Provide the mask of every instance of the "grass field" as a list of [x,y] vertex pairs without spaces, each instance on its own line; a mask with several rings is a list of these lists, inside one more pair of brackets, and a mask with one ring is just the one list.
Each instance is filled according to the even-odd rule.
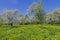
[[8,25],[1,25],[0,28],[0,40],[60,40],[60,25],[52,25],[48,24],[47,26],[47,24],[43,25],[35,24],[36,25],[32,24],[34,25],[16,25],[12,26]]

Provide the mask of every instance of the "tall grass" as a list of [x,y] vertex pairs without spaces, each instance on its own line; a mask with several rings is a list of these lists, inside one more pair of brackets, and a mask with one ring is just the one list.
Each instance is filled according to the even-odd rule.
[[2,25],[0,28],[0,40],[60,40],[60,26],[59,25],[55,25],[45,24],[43,26],[39,24],[32,24],[34,25],[28,24],[30,25],[12,25],[14,26],[6,25]]

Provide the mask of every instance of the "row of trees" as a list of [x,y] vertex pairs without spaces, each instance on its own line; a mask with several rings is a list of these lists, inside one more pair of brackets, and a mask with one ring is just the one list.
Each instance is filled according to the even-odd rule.
[[56,9],[51,12],[47,14],[46,15],[46,22],[52,24],[60,24],[60,9]]
[[29,6],[28,10],[26,15],[24,15],[20,14],[18,10],[17,9],[13,10],[7,10],[7,9],[2,12],[2,15],[0,15],[0,24],[12,24],[10,25],[15,24],[38,24],[36,23],[40,24],[45,23],[56,24],[60,24],[60,9],[56,9],[49,13],[45,13],[44,9],[43,11],[43,7],[41,3],[42,2],[33,2],[35,3],[31,3],[33,4]]

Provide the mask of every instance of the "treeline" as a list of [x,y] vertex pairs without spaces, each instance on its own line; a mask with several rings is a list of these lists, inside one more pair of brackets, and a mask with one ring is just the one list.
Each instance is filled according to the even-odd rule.
[[14,10],[7,10],[9,9],[3,10],[2,15],[0,15],[0,24],[11,24],[9,25],[18,24],[42,24],[46,23],[51,24],[60,24],[60,9],[56,9],[49,13],[46,13],[43,8],[42,3],[38,2],[35,2],[31,4],[27,10],[27,11],[26,15],[22,15],[22,13],[18,12],[20,11],[16,9]]

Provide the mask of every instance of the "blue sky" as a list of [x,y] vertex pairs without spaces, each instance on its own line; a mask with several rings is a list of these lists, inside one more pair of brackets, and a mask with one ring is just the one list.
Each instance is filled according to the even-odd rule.
[[[4,9],[18,9],[21,13],[25,14],[27,10],[27,9],[29,6],[30,4],[31,6],[32,2],[36,1],[34,0],[0,0],[0,12]],[[44,6],[43,6],[45,11],[48,12],[49,12],[56,8],[60,8],[60,0],[44,0],[42,1]]]

